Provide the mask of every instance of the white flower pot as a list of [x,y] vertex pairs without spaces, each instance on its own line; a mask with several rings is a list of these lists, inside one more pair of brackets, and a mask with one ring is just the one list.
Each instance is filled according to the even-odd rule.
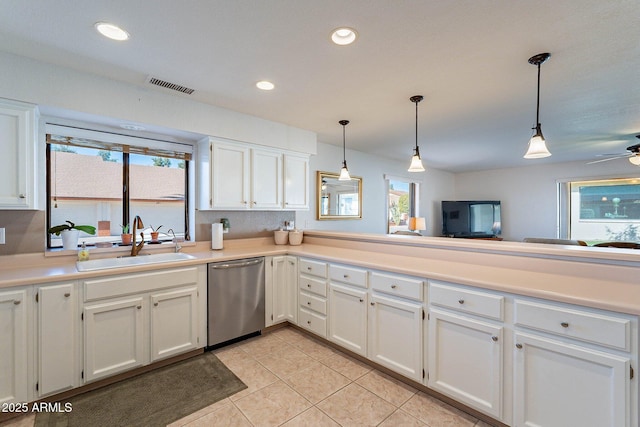
[[79,231],[74,229],[70,230],[63,230],[60,234],[63,244],[63,249],[68,250],[77,250],[78,246]]

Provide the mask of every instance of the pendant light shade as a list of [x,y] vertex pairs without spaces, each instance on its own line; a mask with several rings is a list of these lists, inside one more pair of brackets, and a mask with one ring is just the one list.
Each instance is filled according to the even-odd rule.
[[525,159],[536,159],[551,156],[551,154],[547,148],[545,140],[541,130],[541,125],[539,121],[540,91],[540,65],[550,57],[550,53],[542,53],[532,56],[528,61],[529,63],[538,67],[537,90],[536,124],[534,128],[535,133],[530,139],[527,151],[524,156]]
[[339,120],[339,124],[343,126],[343,162],[342,166],[338,180],[342,181],[351,180],[351,178],[347,167],[346,158],[346,145],[345,130],[346,126],[350,122],[347,120]]
[[415,135],[416,135],[414,152],[412,157],[410,166],[408,170],[410,172],[421,172],[425,171],[420,155],[419,151],[418,140],[418,103],[423,100],[423,96],[418,95],[410,97],[410,101],[415,103],[416,111],[416,123],[415,121],[416,130]]

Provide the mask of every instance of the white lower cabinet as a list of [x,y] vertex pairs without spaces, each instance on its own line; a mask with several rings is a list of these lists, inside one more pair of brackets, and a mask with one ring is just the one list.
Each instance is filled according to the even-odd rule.
[[79,385],[79,355],[81,350],[79,344],[78,327],[79,323],[77,289],[75,282],[69,282],[50,285],[44,285],[36,288],[36,303],[38,336],[37,367],[37,393],[40,397],[67,390]]
[[154,362],[172,356],[202,347],[205,340],[201,336],[206,333],[201,326],[205,324],[206,296],[206,266],[178,268],[145,273],[111,276],[84,281],[84,304],[83,309],[84,331],[84,382],[92,381]]
[[366,356],[367,340],[367,294],[366,290],[358,289],[333,283],[329,284],[329,311],[328,315],[329,329],[329,339],[339,345],[360,355]]
[[611,426],[620,427],[638,425],[631,418],[630,359],[550,339],[522,333],[516,333],[514,407],[515,425],[533,427],[563,427],[570,426],[593,427]]
[[198,289],[194,286],[150,295],[151,305],[150,327],[151,345],[151,361],[153,362],[198,348]]
[[84,381],[91,381],[144,365],[145,361],[145,349],[144,324],[146,308],[142,297],[121,300],[109,301],[84,306]]
[[498,419],[502,418],[503,350],[503,327],[488,322],[454,314],[430,308],[428,358],[429,374],[427,386]]
[[574,426],[597,427],[601,426],[638,427],[638,382],[633,370],[638,365],[638,317],[570,305],[530,299],[516,298],[514,304],[514,325],[516,329],[514,337],[514,423],[518,426]]
[[275,256],[267,259],[267,265],[265,277],[265,325],[269,326],[286,321],[288,321],[293,324],[297,324],[298,302],[298,290],[297,282],[298,278],[297,257],[291,256]]
[[505,376],[504,344],[505,297],[502,295],[457,284],[431,280],[429,284],[428,375],[427,386],[435,390],[499,420],[506,421],[503,409]]
[[28,398],[28,358],[27,289],[16,289],[10,291],[0,292],[0,403],[13,403],[26,402]]
[[326,263],[304,258],[298,259],[298,326],[306,329],[315,334],[325,338],[327,337],[327,275],[328,267]]
[[373,292],[370,296],[369,303],[368,326],[368,358],[375,362],[380,364],[413,380],[421,382],[423,377],[422,362],[423,336],[423,309],[421,303],[406,301]]

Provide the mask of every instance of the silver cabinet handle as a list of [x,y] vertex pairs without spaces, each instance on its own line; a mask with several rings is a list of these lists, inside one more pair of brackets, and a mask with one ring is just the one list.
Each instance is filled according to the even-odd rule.
[[569,323],[565,322],[562,322],[561,325],[563,328],[567,328],[569,327]]
[[397,287],[397,285],[393,284],[391,285],[391,289],[396,289]]
[[307,269],[309,271],[313,270],[312,269],[312,267],[308,266]]
[[375,305],[375,302],[371,302],[370,305],[373,306]]
[[19,194],[19,198],[21,199],[25,199],[26,197],[26,195],[24,194]]
[[143,307],[140,305],[139,305],[135,308],[140,309]]
[[69,293],[65,293],[64,296],[65,297],[67,298],[71,296],[71,294]]
[[364,299],[360,298],[362,299],[359,299],[360,302],[364,302]]
[[308,283],[307,286],[309,289],[311,286],[311,284]]
[[311,322],[310,319],[309,321],[308,319],[307,324],[309,324],[310,326]]
[[14,305],[18,305],[22,303],[21,302],[20,300],[14,300],[13,303]]
[[307,305],[311,305],[311,302],[309,301],[308,300]]
[[343,276],[345,279],[349,278],[349,275],[348,274],[344,274]]
[[460,299],[459,298],[458,303],[462,305],[462,303],[463,305],[465,301],[464,300],[464,299]]
[[155,302],[154,305],[154,306],[158,306],[159,304],[159,302]]
[[491,339],[495,342],[499,341],[498,340],[498,337],[496,336],[492,336]]
[[522,344],[518,344],[520,343],[516,344],[516,348],[518,349],[522,349],[523,345],[522,347]]

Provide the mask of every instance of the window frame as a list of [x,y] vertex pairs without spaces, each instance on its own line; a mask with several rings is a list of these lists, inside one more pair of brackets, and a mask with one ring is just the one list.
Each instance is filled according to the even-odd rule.
[[640,173],[625,173],[625,174],[579,177],[564,178],[556,180],[557,190],[557,207],[556,211],[557,217],[557,230],[556,237],[562,239],[571,239],[571,184],[576,182],[603,181],[635,179],[640,179]]
[[422,180],[413,178],[413,177],[384,174],[385,188],[385,212],[386,234],[390,234],[389,221],[389,207],[390,201],[389,194],[391,181],[401,181],[409,184],[409,217],[420,217],[420,188],[422,184]]
[[[175,158],[184,161],[184,176],[185,180],[184,197],[184,241],[192,241],[194,229],[192,220],[195,214],[192,194],[194,190],[195,175],[192,163],[196,160],[194,142],[170,141],[154,134],[154,138],[135,136],[119,133],[115,133],[111,130],[95,130],[88,126],[77,127],[75,123],[71,126],[45,122],[45,137],[45,215],[46,231],[51,227],[51,202],[52,186],[51,145],[62,145],[55,142],[48,142],[50,134],[61,134],[73,137],[86,138],[101,142],[101,138],[105,139],[105,144],[118,145],[124,147],[134,147],[134,151],[150,149],[152,155],[156,154],[163,157],[172,157],[163,155],[163,152],[172,152],[181,153],[186,157],[182,158],[176,156]],[[122,152],[123,159],[122,164],[122,218],[126,218],[130,223],[130,211],[131,201],[129,195],[130,155],[125,148]],[[51,235],[46,232],[46,250],[57,249],[51,247]],[[108,150],[116,153],[120,150]]]

